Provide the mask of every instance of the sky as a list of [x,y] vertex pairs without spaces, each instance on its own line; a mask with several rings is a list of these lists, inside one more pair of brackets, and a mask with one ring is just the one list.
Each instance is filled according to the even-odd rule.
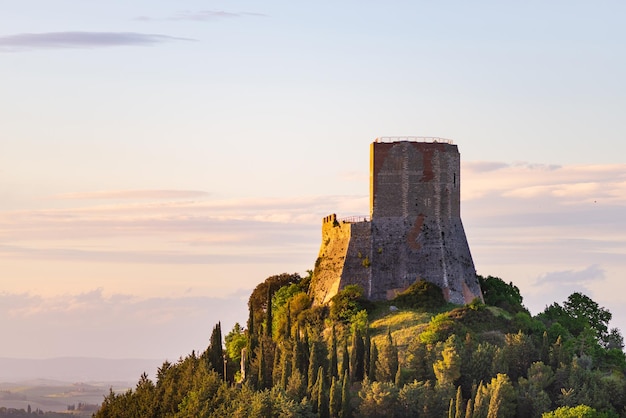
[[339,217],[369,214],[369,143],[382,136],[430,136],[452,139],[462,157],[462,218],[478,274],[497,276],[518,286],[533,315],[574,292],[584,293],[614,314],[610,325],[626,332],[626,160],[626,34],[624,1],[392,1],[348,0],[340,2],[150,0],[91,2],[74,0],[0,1],[0,333],[0,357],[29,358],[80,357],[174,359],[207,348],[212,327],[221,320],[224,333],[247,319],[247,298],[254,287],[271,275],[312,270],[320,246],[322,217],[335,212]]

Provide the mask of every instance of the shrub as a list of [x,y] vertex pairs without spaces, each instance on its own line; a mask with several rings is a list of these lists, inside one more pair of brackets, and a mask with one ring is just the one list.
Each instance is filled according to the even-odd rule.
[[423,280],[419,280],[410,286],[406,290],[395,297],[392,303],[400,307],[430,311],[444,306],[446,302],[443,295],[442,289],[438,286],[432,283]]

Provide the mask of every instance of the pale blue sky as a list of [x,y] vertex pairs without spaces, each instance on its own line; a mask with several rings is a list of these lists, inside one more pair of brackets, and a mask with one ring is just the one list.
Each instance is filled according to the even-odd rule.
[[[572,291],[582,291],[615,313],[614,325],[625,329],[623,301],[625,262],[626,150],[626,51],[625,3],[621,1],[479,2],[441,1],[248,2],[242,1],[20,1],[0,2],[0,310],[0,328],[30,336],[0,347],[0,357],[51,357],[63,355],[172,358],[206,346],[212,325],[221,318],[227,328],[246,319],[245,303],[251,288],[271,274],[309,270],[318,254],[321,217],[335,211],[341,216],[368,213],[369,143],[379,136],[414,135],[452,138],[459,147],[463,161],[463,219],[478,273],[497,275],[518,285],[534,313],[553,301],[562,302]],[[70,339],[78,327],[90,336],[78,344]],[[129,341],[123,346],[110,344],[118,335]],[[37,344],[43,335],[50,344]]]

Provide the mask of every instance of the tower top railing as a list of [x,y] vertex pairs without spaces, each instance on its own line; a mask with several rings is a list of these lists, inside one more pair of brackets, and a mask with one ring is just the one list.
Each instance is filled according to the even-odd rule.
[[438,143],[453,144],[454,142],[450,139],[435,137],[410,136],[409,136],[387,136],[383,137],[379,137],[375,139],[375,143],[386,143],[393,142],[410,141],[415,142]]
[[354,223],[365,222],[369,222],[370,220],[369,216],[361,215],[357,215],[355,216],[351,216],[340,218],[337,219],[338,222],[342,223]]

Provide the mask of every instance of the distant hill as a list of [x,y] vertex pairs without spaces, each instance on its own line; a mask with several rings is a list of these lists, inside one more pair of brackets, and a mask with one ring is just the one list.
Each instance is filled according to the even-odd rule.
[[0,358],[0,383],[36,380],[44,379],[65,382],[136,382],[144,371],[151,376],[155,374],[158,367],[162,365],[163,360],[147,359],[111,359],[80,357],[60,357],[62,358],[35,359]]

